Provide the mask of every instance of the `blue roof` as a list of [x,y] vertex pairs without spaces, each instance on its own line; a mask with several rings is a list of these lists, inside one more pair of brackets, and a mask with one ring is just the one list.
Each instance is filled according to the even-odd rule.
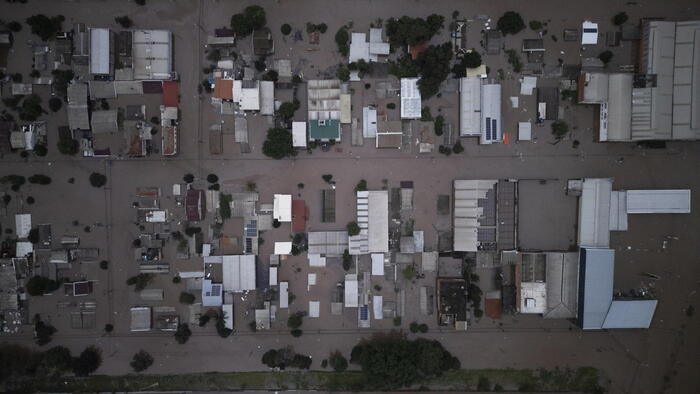
[[583,329],[601,329],[612,303],[614,271],[614,249],[580,248],[579,281],[578,325]]

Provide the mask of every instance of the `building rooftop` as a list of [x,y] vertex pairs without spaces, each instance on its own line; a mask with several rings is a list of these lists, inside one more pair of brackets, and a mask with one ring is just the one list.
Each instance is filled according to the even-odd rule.
[[421,95],[417,85],[418,78],[401,78],[401,106],[400,111],[402,119],[419,119],[421,116]]

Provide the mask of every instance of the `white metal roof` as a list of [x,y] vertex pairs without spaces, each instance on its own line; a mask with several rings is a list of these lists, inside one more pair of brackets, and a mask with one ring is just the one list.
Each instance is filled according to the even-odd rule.
[[596,45],[598,41],[598,24],[588,21],[584,21],[582,24],[582,45]]
[[688,189],[678,189],[674,190],[628,190],[626,193],[626,212],[630,214],[667,213],[678,214],[691,212],[691,191]]
[[581,256],[581,260],[580,264],[585,264],[585,267],[580,271],[585,275],[579,279],[579,293],[583,298],[578,304],[582,306],[578,311],[579,325],[584,329],[600,329],[604,322],[612,301],[613,289],[614,265],[614,253],[613,249],[582,248],[580,252]]
[[131,321],[130,330],[135,332],[140,331],[149,331],[151,328],[151,307],[132,307],[130,311],[131,313]]
[[518,140],[525,141],[529,141],[531,140],[532,132],[531,122],[527,121],[529,122],[519,122],[518,125]]
[[240,292],[248,290],[254,290],[256,287],[256,282],[255,255],[228,255],[222,257],[223,281],[224,290],[230,292]]
[[362,59],[369,62],[369,44],[366,39],[366,33],[351,32],[350,44],[349,57],[348,59],[349,63],[357,62]]
[[371,253],[372,271],[372,275],[377,276],[383,276],[384,274],[384,254],[382,253],[373,253],[372,255]]
[[657,300],[641,300],[614,300],[611,304],[602,326],[603,329],[620,329],[643,328],[649,328],[658,302]]
[[287,255],[291,254],[292,250],[292,242],[275,242],[274,247],[274,254],[277,255]]
[[381,320],[383,317],[383,297],[381,296],[373,296],[372,302],[373,308],[373,318],[377,320]]
[[142,300],[147,301],[162,301],[164,298],[164,293],[163,289],[145,289],[141,291],[140,291],[139,295]]
[[520,95],[532,95],[537,82],[537,77],[531,76],[524,76],[521,81],[521,84]]
[[223,304],[222,306],[222,310],[224,318],[225,327],[229,329],[233,329],[234,327],[234,321],[233,304]]
[[164,30],[134,30],[132,36],[132,52],[134,75],[134,79],[139,80],[163,80],[171,78],[172,66],[172,32]]
[[18,238],[25,238],[28,236],[32,226],[32,214],[15,214],[15,226],[16,224],[15,232]]
[[16,247],[15,254],[18,258],[27,256],[28,255],[34,251],[32,243],[27,241],[20,241],[16,242]]
[[431,272],[436,270],[437,266],[438,252],[422,252],[422,257],[421,261],[422,265],[422,270]]
[[279,287],[279,300],[280,308],[287,308],[289,307],[288,300],[288,293],[289,283],[285,281],[286,282],[280,282]]
[[481,79],[477,77],[460,78],[460,136],[479,136],[481,133]]
[[110,30],[107,28],[92,28],[90,31],[90,73],[95,74],[109,74],[110,72],[111,53],[110,42]]
[[400,110],[402,119],[419,119],[421,116],[421,96],[417,84],[419,78],[401,78],[401,108]]
[[309,317],[312,318],[316,318],[320,317],[320,302],[318,301],[309,301]]
[[303,148],[307,147],[307,122],[292,122],[292,143],[293,147],[303,147]]
[[151,210],[153,211],[149,211],[146,215],[146,222],[159,223],[163,223],[166,221],[167,213],[165,210]]
[[547,311],[547,291],[545,282],[521,282],[520,287],[520,299],[521,303],[520,308],[520,313],[527,313],[542,314]]
[[260,111],[260,81],[249,81],[252,82],[251,87],[243,87],[242,80],[233,80],[233,101],[239,104],[241,110],[246,111]]
[[626,231],[628,228],[628,223],[626,203],[626,191],[612,191],[611,195],[610,210],[610,231]]
[[376,108],[368,106],[363,108],[363,121],[362,125],[363,129],[363,138],[376,138],[377,128],[377,113]]
[[345,307],[358,307],[359,305],[358,283],[357,274],[345,274],[344,299],[344,303]]
[[340,94],[339,101],[340,99],[340,122],[344,124],[349,124],[353,121],[351,116],[352,114],[351,108],[352,110],[352,103],[351,94],[342,93],[344,94]]
[[486,84],[481,86],[481,133],[480,144],[489,144],[495,142],[500,142],[502,139],[501,102],[501,84]]
[[583,180],[582,193],[579,200],[579,216],[578,237],[579,245],[583,247],[600,248],[607,248],[609,244],[610,218],[610,207],[612,187],[612,179],[606,178],[587,178]]
[[274,81],[260,81],[260,115],[274,115]]
[[273,219],[276,219],[281,222],[291,222],[292,218],[292,196],[287,194],[275,194],[273,200]]
[[676,29],[674,57],[673,84],[673,125],[672,129],[673,139],[695,139],[700,138],[700,77],[700,55],[700,20],[676,22]]
[[270,286],[274,286],[278,285],[278,267],[270,267],[269,270],[269,284]]
[[370,191],[368,198],[368,231],[369,253],[384,253],[388,252],[388,191]]
[[326,265],[326,257],[321,257],[321,255],[319,254],[309,253],[307,255],[309,262],[309,266],[312,267],[325,267]]

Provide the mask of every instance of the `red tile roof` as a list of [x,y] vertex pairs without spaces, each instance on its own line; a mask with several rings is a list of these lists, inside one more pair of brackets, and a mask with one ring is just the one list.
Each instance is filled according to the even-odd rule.
[[301,233],[305,232],[306,222],[309,216],[309,212],[308,208],[303,200],[292,200],[292,233]]
[[227,100],[233,100],[233,80],[229,79],[223,79],[217,78],[215,81],[215,85],[213,97],[222,99]]
[[178,83],[175,81],[164,81],[162,86],[163,90],[163,102],[164,106],[169,107],[178,107],[178,103],[179,99],[178,94]]
[[502,304],[500,298],[495,298],[491,299],[485,299],[485,315],[493,319],[500,319],[502,314]]
[[193,222],[198,222],[204,219],[205,203],[205,198],[203,190],[192,189],[188,189],[186,195],[186,212],[187,220]]

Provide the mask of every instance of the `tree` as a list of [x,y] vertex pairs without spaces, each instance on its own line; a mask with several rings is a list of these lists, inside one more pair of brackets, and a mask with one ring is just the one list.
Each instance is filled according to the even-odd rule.
[[360,228],[356,221],[350,221],[346,226],[347,231],[349,236],[351,236],[358,235],[360,232]]
[[346,358],[341,354],[339,350],[337,350],[329,355],[328,362],[331,367],[337,372],[342,372],[346,370],[348,366],[348,362]]
[[282,25],[280,29],[282,34],[285,35],[285,36],[290,34],[292,30],[291,26],[288,24],[286,23]]
[[454,65],[452,69],[452,74],[453,72],[455,78],[461,78],[466,77],[466,69],[479,67],[482,63],[481,55],[477,51],[472,49],[472,50],[467,52],[459,58],[459,62]]
[[95,172],[93,172],[90,176],[89,178],[90,184],[94,187],[98,188],[104,186],[107,182],[107,178],[105,175]]
[[137,5],[144,6],[146,4],[146,0],[134,0]]
[[458,154],[464,151],[464,149],[461,143],[462,142],[458,140],[453,147],[452,151],[456,154]]
[[27,235],[27,240],[33,244],[34,244],[38,243],[39,239],[39,232],[37,228],[32,228],[29,232],[28,237]]
[[35,341],[37,345],[42,346],[50,342],[52,336],[57,330],[56,328],[49,324],[43,322],[38,314],[34,317],[34,327]]
[[130,364],[135,372],[141,372],[149,368],[153,364],[154,360],[152,356],[147,352],[143,350],[138,351],[140,352],[135,353]]
[[420,90],[422,98],[426,99],[438,93],[440,84],[446,79],[450,71],[450,62],[452,58],[452,47],[450,42],[437,46],[430,46],[417,58],[417,63],[421,71],[420,73],[421,77],[418,82],[418,86]]
[[387,102],[386,108],[388,109],[392,109],[392,110],[396,108],[396,104],[392,102],[388,103]]
[[57,147],[60,153],[66,155],[75,155],[79,149],[79,145],[77,141],[69,137],[65,137],[59,133],[59,139],[57,143]]
[[420,338],[412,341],[407,340],[401,332],[391,331],[393,332],[376,334],[368,339],[362,339],[358,345],[353,348],[350,362],[359,364],[365,379],[369,386],[384,390],[402,388],[418,382],[438,377],[444,372],[460,368],[460,361],[445,350],[438,341]]
[[45,277],[36,275],[29,279],[26,285],[26,289],[28,293],[32,296],[40,296],[53,291],[59,288],[60,284],[55,281]]
[[22,24],[16,21],[12,21],[7,24],[7,28],[11,31],[16,33],[22,30]]
[[521,31],[525,28],[525,24],[522,18],[519,13],[512,11],[507,11],[498,19],[497,24],[497,28],[505,35],[511,34],[515,35]]
[[267,138],[263,144],[263,153],[267,156],[276,159],[281,159],[288,156],[294,156],[296,153],[292,145],[292,135],[288,130],[281,128],[270,128],[267,133]]
[[184,182],[189,184],[193,182],[194,180],[194,175],[189,173],[183,176],[183,180]]
[[41,98],[35,94],[31,94],[33,95],[26,96],[22,102],[22,106],[18,109],[19,115],[19,119],[27,121],[34,121],[40,117],[44,112],[43,108],[41,106]]
[[278,72],[275,70],[271,70],[273,69],[269,70],[264,74],[263,73],[262,79],[265,81],[271,81],[275,82],[278,80],[279,76]]
[[348,249],[345,249],[343,253],[342,260],[343,267],[345,271],[349,271],[351,267],[352,263],[352,258],[350,254]]
[[333,177],[333,175],[331,174],[324,174],[323,176],[322,174],[322,178],[326,183],[330,183]]
[[237,35],[244,37],[250,35],[255,30],[264,27],[266,23],[266,17],[264,9],[262,7],[254,5],[255,6],[249,6],[245,8],[243,13],[234,14],[231,18],[231,27]]
[[66,18],[62,15],[58,15],[50,18],[42,14],[37,14],[26,19],[26,23],[31,27],[31,32],[39,36],[44,42],[54,38],[57,33],[62,30],[62,23]]
[[87,376],[98,369],[102,363],[101,350],[94,346],[89,346],[81,352],[80,356],[74,359],[73,364],[73,371],[76,376]]
[[41,143],[37,143],[34,148],[34,152],[37,156],[42,157],[46,156],[46,155],[48,152],[48,150],[45,144]]
[[195,296],[191,293],[187,292],[181,292],[179,298],[180,303],[188,305],[190,305],[194,304],[195,300]]
[[537,20],[530,20],[528,24],[531,30],[536,31],[538,31],[542,29],[543,27],[543,23]]
[[444,21],[444,17],[436,14],[431,14],[426,19],[404,16],[398,19],[393,18],[386,21],[386,33],[391,45],[395,47],[404,47],[407,45],[415,45],[429,40],[443,27]]
[[108,269],[109,263],[107,260],[104,260],[100,261],[99,265],[101,269],[106,270]]
[[123,28],[129,28],[133,26],[133,22],[128,16],[124,15],[124,16],[115,17],[114,19],[116,23],[117,23]]
[[231,216],[231,208],[232,196],[229,194],[219,193],[219,213],[222,219],[229,219]]
[[216,328],[217,332],[220,337],[225,338],[229,336],[233,333],[233,330],[227,327],[226,326],[225,320],[225,316],[226,315],[222,314],[221,315],[217,315]]
[[626,12],[620,12],[616,14],[615,14],[613,18],[612,19],[613,24],[616,26],[620,26],[624,24],[629,18]]
[[292,102],[285,102],[281,104],[278,110],[278,114],[282,117],[282,119],[286,122],[292,119],[296,111],[299,107],[300,103],[296,100]]
[[208,174],[206,179],[207,179],[208,182],[214,184],[212,183],[217,183],[219,179],[217,175],[212,173],[213,174]]
[[479,376],[477,386],[477,390],[482,391],[489,391],[491,388],[490,382],[487,376]]
[[270,368],[277,368],[283,370],[287,367],[293,367],[301,369],[308,369],[312,363],[312,359],[308,356],[295,353],[291,347],[285,347],[287,348],[275,349],[271,349],[264,353],[261,362]]
[[551,124],[551,130],[556,139],[562,139],[568,132],[568,125],[565,121],[559,120],[555,121]]
[[340,64],[337,69],[336,72],[336,77],[341,80],[341,81],[346,82],[350,79],[350,71],[347,66],[343,65],[345,64]]
[[613,53],[609,50],[608,50],[601,52],[598,56],[598,58],[606,65],[610,62],[613,57]]
[[336,32],[335,37],[335,41],[337,45],[339,53],[343,56],[348,56],[349,52],[349,34],[346,27],[343,26]]
[[184,344],[188,341],[190,336],[192,335],[191,331],[189,328],[188,324],[184,323],[183,324],[179,324],[175,333],[174,336],[176,340],[179,344]]
[[41,367],[45,372],[46,375],[60,374],[71,369],[73,360],[70,350],[63,346],[55,346],[44,352],[41,363]]
[[131,277],[127,279],[127,285],[135,285],[134,290],[138,292],[144,290],[153,280],[153,275],[146,273],[140,273],[137,275]]

